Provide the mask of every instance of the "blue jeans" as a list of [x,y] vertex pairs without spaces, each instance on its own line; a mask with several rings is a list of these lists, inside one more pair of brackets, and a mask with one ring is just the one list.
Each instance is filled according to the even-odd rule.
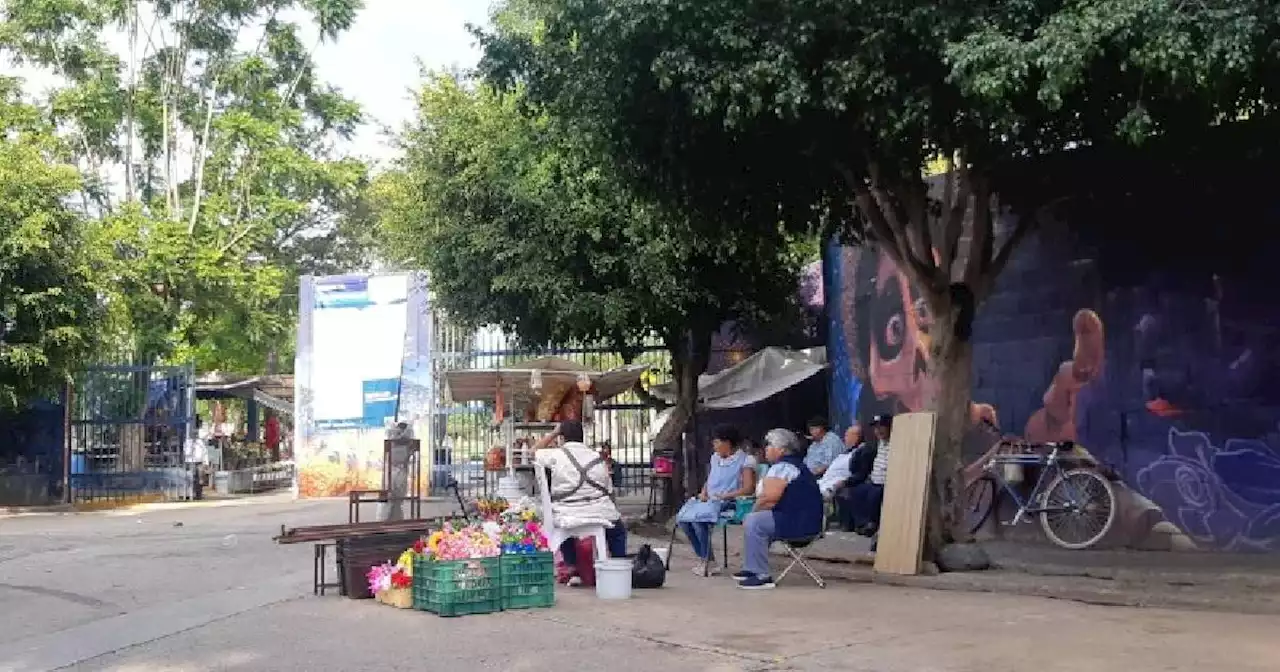
[[[626,556],[627,544],[627,532],[622,520],[617,520],[612,527],[605,529],[605,536],[608,553],[611,558],[620,558]],[[575,539],[571,538],[565,540],[559,549],[565,565],[575,568],[577,561]]]
[[766,510],[753,512],[747,515],[743,522],[744,536],[743,571],[759,576],[765,577],[770,576],[769,559],[769,548],[775,536],[774,512]]
[[714,560],[714,553],[712,535],[714,525],[710,523],[683,522],[679,525],[689,540],[696,556],[701,559],[709,561]]

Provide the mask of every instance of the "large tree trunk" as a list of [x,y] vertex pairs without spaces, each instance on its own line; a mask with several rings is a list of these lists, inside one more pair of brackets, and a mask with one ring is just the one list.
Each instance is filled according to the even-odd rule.
[[673,489],[672,496],[674,502],[684,501],[685,493],[696,487],[686,482],[690,473],[685,467],[686,457],[684,434],[696,411],[699,376],[705,371],[709,361],[711,330],[693,329],[677,338],[667,339],[667,344],[672,360],[672,368],[677,390],[676,402],[667,421],[654,439],[654,449],[671,450],[676,470],[672,480]]
[[956,283],[938,305],[931,349],[931,372],[934,397],[929,404],[936,414],[934,449],[928,507],[925,558],[932,558],[947,543],[968,541],[970,536],[964,513],[962,470],[962,449],[965,434],[969,428],[972,391],[973,347],[970,339],[974,314],[973,296],[966,286]]

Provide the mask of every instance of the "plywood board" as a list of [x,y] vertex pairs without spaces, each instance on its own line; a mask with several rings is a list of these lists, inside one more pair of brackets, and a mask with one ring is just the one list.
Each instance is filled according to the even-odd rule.
[[889,458],[874,569],[879,572],[903,575],[914,575],[919,573],[924,538],[926,507],[931,471],[935,417],[933,413],[912,413],[894,416],[890,443],[892,447]]

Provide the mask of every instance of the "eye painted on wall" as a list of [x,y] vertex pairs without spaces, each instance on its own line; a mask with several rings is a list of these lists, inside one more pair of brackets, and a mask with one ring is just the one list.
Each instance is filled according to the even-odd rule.
[[875,336],[879,359],[891,362],[900,355],[905,342],[907,325],[903,298],[898,282],[883,283],[883,292],[877,295],[872,306],[872,332]]
[[932,324],[933,318],[927,303],[924,298],[916,298],[913,305],[914,310],[918,327],[922,333],[928,334]]

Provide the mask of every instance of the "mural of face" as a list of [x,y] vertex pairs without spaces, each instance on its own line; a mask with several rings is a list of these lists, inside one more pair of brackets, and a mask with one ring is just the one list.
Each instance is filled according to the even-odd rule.
[[[932,394],[928,372],[931,319],[926,306],[907,278],[886,255],[868,249],[852,250],[840,249],[839,292],[827,295],[840,302],[836,313],[839,329],[832,332],[844,338],[834,349],[837,354],[835,385],[850,379],[858,380],[861,390],[850,411],[861,419],[875,413],[924,411]],[[1048,385],[1039,389],[1040,407],[1028,417],[1023,436],[1034,442],[1078,440],[1076,422],[1081,391],[1102,377],[1105,355],[1105,331],[1101,317],[1092,309],[1080,309],[1073,315],[1069,326],[1075,338],[1070,360],[1058,363]],[[1186,538],[1165,520],[1157,506],[1123,484],[1118,484],[1119,521],[1114,529],[1123,542],[1144,546],[1153,534],[1165,541],[1153,542],[1164,548]],[[977,479],[990,452],[998,449],[1000,423],[996,406],[979,402],[971,405],[970,413],[974,428],[966,437],[966,480]],[[1095,460],[1081,447],[1076,448],[1082,459]]]
[[894,412],[917,411],[924,408],[932,392],[928,375],[931,319],[925,302],[906,277],[885,253],[876,253],[874,283],[870,298],[870,349],[868,361],[869,381],[878,398],[891,404]]

